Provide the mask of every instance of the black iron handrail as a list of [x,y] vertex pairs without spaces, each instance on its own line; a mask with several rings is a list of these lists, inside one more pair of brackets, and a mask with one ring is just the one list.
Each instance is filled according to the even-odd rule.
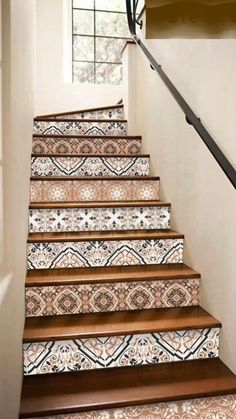
[[193,126],[201,138],[232,184],[236,189],[236,171],[225,155],[204,126],[201,121],[194,112],[180,93],[163,70],[160,65],[155,59],[144,44],[136,34],[136,24],[140,25],[137,19],[137,8],[139,0],[126,0],[127,18],[130,32],[134,41],[142,50],[149,61],[151,68],[157,72],[176,101],[184,113],[187,123]]

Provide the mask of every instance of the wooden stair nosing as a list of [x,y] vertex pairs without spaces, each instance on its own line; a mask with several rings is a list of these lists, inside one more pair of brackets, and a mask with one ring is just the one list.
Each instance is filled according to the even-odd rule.
[[135,282],[146,281],[169,280],[176,280],[196,278],[200,278],[200,274],[191,268],[184,264],[165,264],[161,265],[141,265],[133,266],[98,267],[87,269],[89,268],[76,268],[54,269],[28,270],[26,278],[26,287],[43,286],[70,285],[75,285],[97,283]]
[[148,309],[143,310],[112,312],[104,312],[84,314],[78,314],[44,317],[46,316],[26,318],[23,340],[24,343],[49,341],[83,339],[99,337],[116,336],[151,333],[157,333],[183,330],[187,330],[209,328],[221,328],[221,323],[199,306],[190,306],[192,307]]
[[35,176],[31,176],[30,179],[32,181],[91,181],[91,180],[95,182],[98,181],[151,181],[159,181],[161,177],[155,176],[103,176],[71,176],[67,175],[69,176]]
[[58,414],[64,414],[123,407],[133,405],[138,405],[165,402],[236,393],[236,377],[220,359],[208,359],[159,364],[150,366],[142,366],[104,369],[63,374],[64,373],[33,376],[29,376],[24,378],[20,411],[20,418],[28,418]]
[[81,122],[90,123],[98,123],[127,123],[127,119],[116,119],[108,118],[104,119],[94,118],[89,119],[87,118],[50,118],[51,119],[37,117],[37,119],[34,119],[34,122],[49,122],[47,123],[54,122],[74,122],[83,123]]
[[122,104],[115,104],[117,105],[105,106],[106,107],[90,108],[86,109],[69,111],[65,112],[50,114],[39,115],[34,118],[36,120],[39,118],[48,118],[73,114],[82,113],[86,113],[106,110],[111,109],[123,108],[125,106]]
[[67,157],[72,158],[70,157],[85,158],[113,158],[111,159],[118,158],[146,158],[150,159],[150,154],[116,154],[118,155],[112,154],[103,154],[105,153],[99,154],[80,154],[82,153],[77,154],[73,154],[65,153],[66,154],[60,153],[49,153],[45,155],[46,154],[36,153],[32,153],[31,156],[32,158],[39,157]]
[[155,200],[157,201],[85,201],[63,202],[42,202],[30,203],[29,208],[33,209],[68,208],[106,208],[141,207],[172,207],[170,202],[161,201]]
[[85,135],[79,134],[80,135],[72,134],[68,135],[62,134],[35,134],[34,132],[33,137],[36,138],[65,138],[66,136],[66,139],[71,138],[86,138],[92,140],[98,138],[105,139],[103,138],[116,139],[124,139],[129,140],[138,139],[142,139],[142,136],[138,135],[89,135],[83,134]]
[[131,240],[135,240],[174,239],[184,239],[184,235],[169,229],[167,230],[140,230],[118,231],[98,231],[84,232],[48,233],[29,233],[27,243],[43,242],[65,242],[96,241],[102,241]]

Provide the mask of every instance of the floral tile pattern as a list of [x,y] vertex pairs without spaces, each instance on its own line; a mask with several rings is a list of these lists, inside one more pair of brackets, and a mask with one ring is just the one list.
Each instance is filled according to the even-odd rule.
[[31,202],[53,202],[90,201],[113,201],[159,200],[159,180],[129,180],[123,179],[99,180],[96,178],[92,180],[46,180],[31,180]]
[[87,412],[83,412],[72,414],[59,415],[47,417],[44,419],[235,419],[236,415],[236,395],[223,395],[225,396],[210,397],[171,402],[135,406],[99,411]]
[[33,157],[31,160],[31,176],[149,176],[149,157],[72,157]]
[[149,309],[154,308],[181,307],[199,305],[199,278],[194,279],[168,280],[129,282],[98,284],[68,285],[58,286],[26,287],[26,316],[28,317],[87,313],[120,311]]
[[141,138],[119,138],[97,137],[67,137],[33,137],[32,153],[37,154],[110,154],[114,155],[125,154],[141,154]]
[[67,232],[90,231],[106,231],[129,230],[170,229],[170,206],[163,207],[152,206],[148,207],[140,207],[84,208],[61,208],[39,209],[29,209],[29,232],[33,233],[42,232]]
[[116,108],[109,108],[101,110],[89,111],[77,111],[79,112],[69,114],[50,117],[46,118],[49,119],[56,119],[60,118],[67,119],[123,119],[124,117],[124,111],[123,107],[118,107]]
[[212,329],[199,329],[147,334],[118,336],[58,341],[28,343],[23,345],[24,357],[24,374],[27,375],[75,371],[82,370],[129,366],[144,365],[207,358],[218,357],[219,353],[219,329],[216,328]]
[[129,240],[101,241],[67,242],[33,243],[28,243],[27,247],[28,257],[28,269],[66,268],[73,267],[94,267],[132,265],[142,265],[172,263],[183,263],[183,239],[153,239],[151,240]]
[[34,134],[47,135],[51,134],[76,135],[114,135],[112,136],[121,135],[127,135],[127,123],[122,121],[117,122],[112,120],[108,122],[106,121],[97,121],[87,122],[82,120],[74,121],[54,120],[47,119],[43,120],[34,120]]

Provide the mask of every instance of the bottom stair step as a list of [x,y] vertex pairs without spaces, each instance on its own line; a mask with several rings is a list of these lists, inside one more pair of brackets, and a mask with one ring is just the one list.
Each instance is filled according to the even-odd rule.
[[173,400],[177,400],[236,393],[236,376],[218,359],[210,359],[185,362],[130,368],[119,368],[89,371],[74,373],[50,375],[29,376],[24,378],[20,411],[20,418],[41,417],[54,414],[64,414],[120,407],[124,406],[163,402]]

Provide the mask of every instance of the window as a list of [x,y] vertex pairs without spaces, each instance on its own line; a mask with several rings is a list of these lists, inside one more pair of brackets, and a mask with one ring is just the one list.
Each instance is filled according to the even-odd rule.
[[73,82],[82,83],[93,83],[120,84],[122,79],[121,51],[126,41],[130,36],[128,28],[126,13],[125,0],[72,0],[73,38],[72,64],[73,70]]

